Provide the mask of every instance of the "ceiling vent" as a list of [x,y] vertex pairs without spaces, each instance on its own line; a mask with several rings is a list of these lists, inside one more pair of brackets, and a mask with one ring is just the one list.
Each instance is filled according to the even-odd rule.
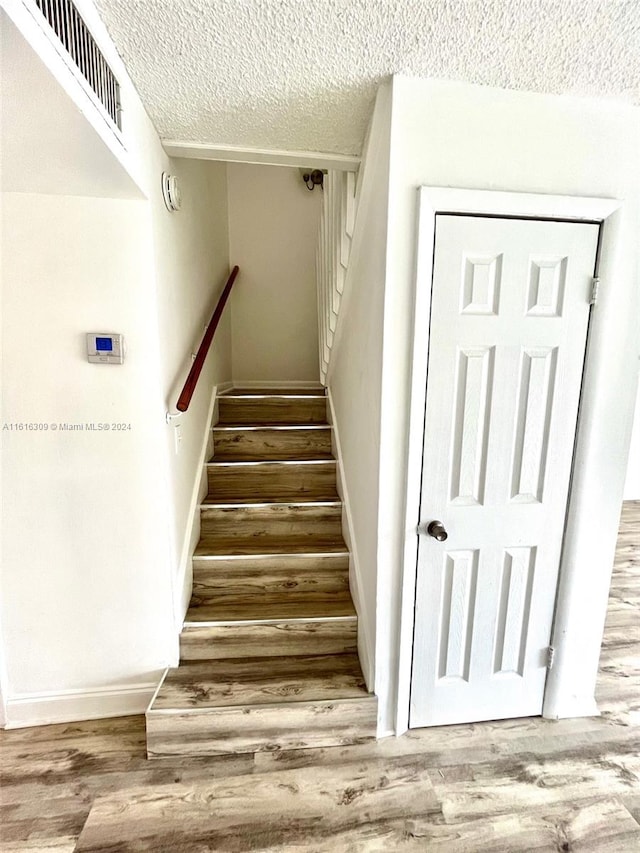
[[49,25],[91,88],[106,111],[113,124],[121,130],[120,87],[111,69],[103,56],[84,21],[70,0],[33,0]]

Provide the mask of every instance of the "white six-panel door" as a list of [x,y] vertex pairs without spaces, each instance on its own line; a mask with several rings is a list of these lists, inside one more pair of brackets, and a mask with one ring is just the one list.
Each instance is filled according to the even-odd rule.
[[[598,236],[598,224],[469,216],[437,215],[436,224],[421,495],[410,718],[413,727],[541,714],[575,437]],[[441,520],[449,538],[440,542],[425,531],[430,521]]]

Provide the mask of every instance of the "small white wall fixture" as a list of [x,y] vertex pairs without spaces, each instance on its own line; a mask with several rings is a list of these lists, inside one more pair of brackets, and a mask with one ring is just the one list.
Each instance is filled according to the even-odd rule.
[[[408,729],[418,541],[416,530],[418,524],[429,340],[424,331],[424,317],[430,317],[433,256],[436,216],[442,213],[564,220],[600,223],[600,243],[596,273],[602,283],[597,305],[593,308],[590,321],[564,539],[551,643],[555,651],[554,664],[548,675],[542,716],[552,718],[598,715],[594,692],[625,472],[625,448],[620,451],[610,490],[597,483],[602,468],[606,430],[601,423],[613,416],[606,409],[609,398],[605,385],[609,382],[606,345],[611,342],[612,321],[634,311],[616,291],[630,286],[634,271],[629,265],[629,254],[620,251],[628,224],[623,217],[623,202],[617,199],[545,195],[434,187],[419,188],[419,215],[409,433],[405,536],[398,657],[398,686],[396,712],[396,734],[401,734]],[[630,424],[622,427],[622,434],[631,433],[632,405],[629,410],[615,413]],[[598,517],[598,536],[594,537],[594,519]],[[597,571],[585,571],[595,565]]]

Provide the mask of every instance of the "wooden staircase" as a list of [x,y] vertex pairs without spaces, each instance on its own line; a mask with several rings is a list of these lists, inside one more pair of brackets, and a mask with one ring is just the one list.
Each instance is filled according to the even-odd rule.
[[219,397],[219,420],[214,429],[214,458],[208,465],[208,494],[201,507],[201,538],[193,557],[193,594],[180,639],[180,665],[168,671],[146,715],[148,757],[179,755],[211,755],[351,744],[376,737],[377,698],[367,692],[357,654],[357,619],[348,584],[348,553],[341,531],[342,508],[336,489],[336,463],[331,450],[331,430],[327,420],[324,390],[237,390]]

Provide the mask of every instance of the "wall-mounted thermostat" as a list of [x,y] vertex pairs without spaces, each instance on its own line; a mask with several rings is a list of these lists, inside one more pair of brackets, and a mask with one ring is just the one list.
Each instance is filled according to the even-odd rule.
[[122,364],[124,360],[125,349],[124,342],[124,335],[116,333],[87,333],[87,351],[88,361],[92,363],[117,364]]

